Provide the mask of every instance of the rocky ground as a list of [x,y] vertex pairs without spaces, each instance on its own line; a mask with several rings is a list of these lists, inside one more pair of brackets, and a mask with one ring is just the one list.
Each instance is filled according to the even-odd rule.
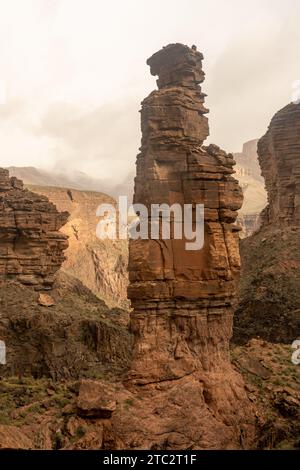
[[249,396],[257,409],[258,427],[259,435],[257,444],[259,448],[300,448],[300,365],[294,365],[291,360],[293,340],[300,339],[300,246],[299,227],[274,228],[270,226],[263,226],[259,232],[241,241],[241,250],[242,268],[239,292],[239,303],[234,318],[232,349],[232,360],[242,373],[246,383]]
[[[103,408],[103,404],[98,406],[94,415],[94,409],[89,417],[84,416],[91,403],[91,388],[89,401],[86,405],[84,398],[84,392],[79,392],[87,387],[97,387],[100,382],[90,381],[86,379],[81,382],[73,381],[54,381],[48,378],[35,379],[30,376],[19,378],[12,376],[8,378],[2,378],[0,385],[0,401],[1,405],[0,420],[0,449],[40,449],[44,450],[73,449],[108,449],[117,447],[108,417],[110,411]],[[125,401],[117,406],[129,407],[131,405]],[[109,389],[110,384],[108,376],[105,385],[105,390]]]
[[283,229],[273,229],[269,227],[265,227],[252,236],[241,241],[240,247],[241,251],[242,266],[239,296],[239,304],[234,319],[234,342],[238,344],[246,343],[251,338],[259,337],[268,341],[290,344],[300,336],[300,244],[299,227],[287,227]]
[[280,343],[273,343],[257,339],[253,339],[243,346],[232,346],[231,353],[232,361],[242,374],[245,381],[249,397],[256,409],[257,427],[257,439],[256,444],[258,449],[300,449],[300,366],[292,364],[291,357],[293,351],[290,346]]
[[[130,362],[132,338],[128,330],[128,312],[117,308],[110,309],[78,280],[65,273],[60,273],[51,292],[52,306],[47,307],[40,304],[40,293],[12,281],[0,283],[0,337],[7,343],[7,365],[0,368],[0,448],[48,449],[117,447],[111,440],[109,419],[104,431],[101,418],[93,421],[93,414],[85,421],[77,407],[80,382],[89,383],[90,378],[94,379],[92,390],[97,383],[104,381],[106,394],[110,384],[119,383]],[[101,416],[101,410],[96,410],[96,417]],[[89,400],[93,394],[88,392]],[[82,400],[82,408],[86,409]]]
[[131,338],[127,330],[128,312],[117,308],[109,309],[104,302],[91,293],[81,282],[64,273],[60,273],[51,292],[54,305],[47,307],[40,305],[40,294],[32,289],[13,282],[1,282],[0,287],[0,337],[7,343],[7,366],[1,366],[1,376],[24,376],[29,374],[35,378],[48,377],[54,380],[77,378],[91,375],[94,377],[101,376],[104,372],[113,370],[114,374],[121,370],[126,369],[130,356],[130,348]]
[[[163,383],[158,390],[154,389],[147,394],[127,389],[123,382],[131,358],[131,336],[128,330],[128,312],[118,309],[111,310],[78,281],[65,274],[60,274],[51,293],[55,305],[49,307],[39,306],[39,294],[30,288],[11,283],[0,285],[0,335],[8,343],[7,366],[1,366],[0,395],[0,448],[65,449],[96,449],[127,448],[121,435],[114,431],[121,421],[126,433],[126,425],[146,407],[154,404],[151,393],[163,393]],[[257,447],[263,449],[300,449],[300,367],[291,362],[291,344],[272,343],[262,339],[253,339],[242,345],[231,345],[231,359],[236,369],[243,375],[248,393],[256,414]],[[178,444],[178,437],[170,433],[164,439],[166,449]],[[152,416],[163,416],[163,411],[157,402]]]
[[[120,309],[111,310],[78,281],[61,272],[51,293],[54,305],[46,307],[39,304],[39,294],[32,289],[12,282],[0,284],[0,337],[8,342],[7,366],[1,366],[0,395],[0,448],[63,449],[96,449],[127,448],[126,438],[115,432],[121,422],[126,434],[126,425],[154,402],[152,394],[163,393],[164,384],[146,393],[128,389],[123,385],[131,356],[131,336],[128,330],[128,312]],[[248,394],[254,408],[257,434],[256,444],[259,449],[300,449],[300,367],[291,363],[292,345],[252,338],[246,343],[231,346],[231,358],[235,367],[243,376]],[[170,432],[164,439],[163,449],[179,445],[177,437]],[[152,415],[164,417],[158,401]],[[138,445],[138,440],[131,445]]]
[[[46,376],[35,378],[29,375],[1,377],[0,386],[0,448],[65,449],[101,449],[124,448],[124,443],[115,433],[116,417],[128,422],[132,421],[137,409],[146,406],[141,397],[127,390],[120,381],[120,376],[115,369],[106,368],[94,373],[90,371],[88,378],[54,380]],[[231,347],[232,361],[244,378],[249,397],[256,411],[257,449],[300,449],[300,367],[291,363],[291,349],[288,345],[271,343],[261,340],[251,340],[246,345]],[[171,432],[165,444],[166,448],[171,445],[173,436]],[[162,412],[157,408],[156,413]]]

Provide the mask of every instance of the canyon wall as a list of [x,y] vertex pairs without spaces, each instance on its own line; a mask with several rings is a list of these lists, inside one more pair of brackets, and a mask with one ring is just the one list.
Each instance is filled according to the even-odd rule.
[[271,122],[267,132],[260,140],[258,144],[258,149],[259,161],[264,179],[268,195],[268,205],[266,209],[263,213],[263,220],[265,224],[294,225],[300,225],[300,140],[299,136],[300,116],[300,104],[291,103],[276,113]]
[[259,140],[258,147],[259,161],[268,196],[268,205],[261,213],[262,225],[257,233],[241,242],[242,272],[239,293],[239,302],[234,319],[234,343],[244,343],[254,337],[259,337],[268,341],[285,343],[290,344],[300,336],[300,234],[299,230],[300,222],[300,104],[291,103],[276,113],[272,119],[266,134]]
[[[252,431],[250,410],[242,379],[232,368],[229,357],[229,342],[232,332],[232,313],[235,296],[236,281],[240,267],[237,227],[234,223],[243,198],[238,182],[232,177],[234,161],[231,154],[227,154],[214,144],[204,148],[203,143],[209,133],[204,96],[199,85],[204,79],[202,68],[202,54],[195,49],[179,44],[172,44],[162,49],[147,61],[152,75],[158,75],[158,90],[153,92],[143,101],[141,113],[142,140],[141,151],[137,158],[137,174],[135,180],[134,203],[142,203],[150,210],[150,204],[192,204],[194,217],[197,203],[205,205],[204,247],[195,251],[186,249],[186,239],[175,239],[171,229],[171,239],[162,239],[161,232],[158,239],[131,240],[129,252],[129,283],[128,294],[132,304],[131,327],[135,337],[133,360],[127,379],[129,387],[137,387],[144,399],[140,407],[136,406],[131,429],[128,423],[122,425],[126,430],[126,442],[134,434],[137,440],[134,445],[158,448],[224,448],[249,446]],[[136,434],[142,420],[143,430]],[[149,224],[155,221],[149,217]]]
[[14,177],[9,178],[9,171],[0,168],[0,279],[16,280],[24,284],[33,286],[37,289],[48,289],[52,287],[54,280],[54,275],[61,266],[65,258],[64,251],[68,247],[67,236],[59,231],[68,219],[68,212],[59,212],[54,205],[44,196],[29,191],[23,188],[23,182]]
[[94,191],[80,191],[75,189],[46,186],[26,185],[31,190],[45,196],[61,211],[66,211],[70,214],[67,222],[61,231],[68,236],[69,245],[65,253],[66,259],[61,267],[64,271],[78,279],[95,294],[110,306],[128,307],[127,294],[128,275],[127,271],[128,257],[128,240],[120,240],[100,239],[96,237],[96,228],[100,218],[96,214],[98,206],[102,204],[111,204],[115,206],[116,202],[113,198],[103,193]]

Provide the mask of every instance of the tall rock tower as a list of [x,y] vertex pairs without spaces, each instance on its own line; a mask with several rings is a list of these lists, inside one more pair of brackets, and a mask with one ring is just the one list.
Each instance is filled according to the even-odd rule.
[[[127,381],[133,388],[137,386],[145,393],[143,407],[135,413],[135,426],[147,416],[149,423],[143,431],[145,440],[142,445],[168,448],[224,448],[246,446],[250,443],[249,407],[242,380],[232,368],[229,359],[229,342],[232,332],[232,309],[235,297],[235,284],[240,266],[238,242],[238,228],[234,225],[238,210],[242,204],[242,193],[237,181],[232,177],[234,161],[232,156],[213,145],[204,148],[203,143],[209,132],[203,93],[199,85],[204,79],[202,68],[202,55],[194,46],[190,48],[181,44],[169,44],[146,61],[153,75],[158,76],[158,90],[153,92],[143,101],[141,113],[142,143],[137,160],[137,174],[135,180],[134,202],[144,204],[148,209],[151,223],[150,208],[151,204],[193,204],[204,204],[205,209],[204,247],[198,251],[186,250],[186,239],[175,239],[171,231],[171,239],[130,240],[129,271],[130,283],[128,293],[132,303],[131,326],[135,338],[132,364]],[[160,409],[155,411],[155,403]]]

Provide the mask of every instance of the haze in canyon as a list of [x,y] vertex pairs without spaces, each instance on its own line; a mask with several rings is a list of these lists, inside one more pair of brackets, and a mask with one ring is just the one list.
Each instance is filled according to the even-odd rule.
[[292,85],[300,76],[299,66],[296,60],[300,46],[300,34],[298,24],[300,5],[297,0],[255,0],[251,2],[204,0],[191,0],[185,5],[178,1],[139,0],[115,1],[105,5],[97,0],[80,1],[62,0],[29,0],[25,2],[0,0],[1,11],[5,11],[0,20],[0,134],[1,146],[0,165],[4,167],[17,166],[32,166],[65,174],[74,179],[79,171],[102,182],[99,191],[122,184],[134,171],[134,159],[140,139],[138,108],[142,99],[153,89],[154,79],[145,72],[144,58],[164,45],[176,41],[186,44],[196,44],[204,54],[204,63],[207,77],[203,91],[208,95],[206,102],[210,112],[210,136],[207,143],[218,142],[227,152],[239,152],[244,142],[261,137],[273,114],[291,100]]

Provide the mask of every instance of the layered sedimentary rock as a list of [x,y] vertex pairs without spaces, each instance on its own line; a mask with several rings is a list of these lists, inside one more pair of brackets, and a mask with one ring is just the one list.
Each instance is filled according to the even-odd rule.
[[90,377],[102,375],[106,371],[118,373],[122,369],[127,367],[131,352],[131,337],[126,326],[128,314],[120,309],[111,310],[79,281],[63,272],[58,271],[51,293],[52,306],[40,302],[40,297],[48,294],[35,291],[14,281],[0,282],[0,339],[6,343],[7,353],[6,357],[7,361],[6,365],[1,365],[1,377],[15,376],[19,374],[36,377],[50,377],[54,380],[62,380],[81,377],[88,373]]
[[[225,448],[249,445],[249,410],[242,380],[232,368],[229,359],[229,341],[232,331],[232,307],[235,300],[235,286],[239,268],[238,229],[234,224],[242,201],[242,193],[237,181],[232,177],[234,161],[231,154],[227,154],[214,144],[204,148],[203,142],[209,133],[203,94],[199,85],[204,79],[202,68],[202,54],[195,49],[179,44],[171,44],[155,54],[147,61],[153,75],[158,75],[158,90],[153,92],[143,101],[141,113],[142,131],[142,145],[137,160],[134,202],[144,204],[150,212],[150,204],[192,204],[195,210],[196,204],[205,204],[204,248],[192,252],[186,249],[186,239],[174,239],[173,229],[169,239],[147,239],[131,240],[129,259],[129,297],[132,303],[131,326],[135,336],[134,357],[128,377],[128,384],[143,386],[145,396],[141,407],[135,408],[134,427],[138,428],[142,412],[146,417],[147,424],[138,440],[139,445],[157,448]],[[127,441],[131,432],[126,425]]]
[[264,182],[258,160],[257,149],[258,140],[254,139],[243,144],[242,152],[236,153],[233,154],[236,164],[235,168],[236,176],[243,191],[244,200],[238,216],[238,223],[242,226],[242,230],[240,234],[240,238],[247,237],[259,229],[261,223],[260,218],[260,214],[266,205],[267,203],[267,195],[264,186]]
[[100,298],[104,300],[110,306],[128,306],[127,295],[128,274],[127,270],[128,260],[128,240],[120,240],[100,239],[96,237],[96,228],[100,218],[96,215],[97,209],[101,204],[109,204],[116,205],[116,200],[104,193],[92,191],[83,191],[67,188],[27,185],[28,189],[45,196],[55,205],[59,211],[67,211],[70,215],[67,222],[62,228],[62,232],[68,236],[69,245],[65,253],[66,259],[61,268],[79,280]]
[[236,166],[235,168],[237,177],[242,176],[251,176],[256,180],[262,182],[264,181],[261,175],[261,171],[258,160],[257,149],[258,139],[254,139],[244,143],[241,152],[237,152],[233,154],[236,162]]
[[234,341],[238,343],[244,343],[251,338],[259,336],[265,340],[290,344],[300,336],[300,294],[299,290],[300,280],[300,104],[291,103],[275,114],[266,133],[260,140],[258,144],[259,161],[263,175],[268,196],[268,204],[261,214],[262,225],[258,233],[242,241],[241,245],[242,263],[243,268],[239,296],[240,300],[235,316]]
[[50,289],[54,281],[54,275],[61,266],[65,258],[64,251],[68,247],[67,236],[58,231],[67,222],[68,212],[58,212],[54,204],[50,203],[47,198],[24,189],[22,181],[14,177],[10,178],[8,170],[0,169],[0,278],[16,280],[24,284],[32,285],[37,289]]
[[300,225],[300,104],[291,103],[275,114],[270,124],[268,131],[260,140],[258,144],[258,149],[259,161],[264,179],[268,195],[268,205],[266,209],[263,213],[263,220],[265,224],[277,224]]

